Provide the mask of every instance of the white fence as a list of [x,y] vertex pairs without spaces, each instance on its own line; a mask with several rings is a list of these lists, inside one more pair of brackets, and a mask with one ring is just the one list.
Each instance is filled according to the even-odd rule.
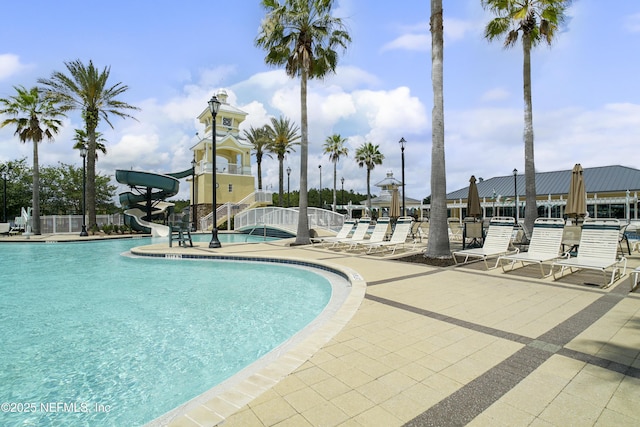
[[[50,234],[79,233],[82,229],[82,215],[54,215],[50,216],[40,216],[41,232],[42,233]],[[124,225],[124,218],[123,214],[111,214],[109,215],[97,215],[96,220],[99,227],[110,224],[117,225]],[[89,227],[88,219],[86,222],[87,227]]]

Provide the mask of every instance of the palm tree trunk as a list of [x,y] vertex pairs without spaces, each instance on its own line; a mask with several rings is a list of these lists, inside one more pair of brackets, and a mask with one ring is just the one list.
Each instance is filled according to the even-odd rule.
[[372,214],[371,196],[370,187],[370,179],[371,169],[367,167],[367,206],[369,211],[369,215],[371,218]]
[[333,180],[333,198],[332,211],[335,212],[336,210],[337,199],[336,195],[337,175],[337,161],[334,161]]
[[442,0],[431,0],[432,63],[432,82],[434,101],[432,113],[431,205],[429,236],[425,258],[438,258],[451,257],[448,233],[446,196],[446,179],[444,137],[445,132],[444,123],[443,76],[443,19]]
[[86,207],[88,211],[88,223],[90,228],[97,225],[96,208],[95,173],[96,175],[96,130],[98,122],[98,115],[97,111],[86,111],[87,141],[88,147],[87,145],[86,196]]
[[39,185],[39,166],[38,145],[38,141],[32,141],[33,145],[33,166],[32,189],[32,232],[36,235],[41,235],[40,216],[40,208]]
[[531,69],[531,35],[526,32],[523,36],[523,52],[524,56],[523,67],[524,101],[525,106],[524,113],[524,119],[525,125],[524,129],[525,169],[525,198],[526,202],[525,213],[525,220],[524,225],[527,231],[532,232],[534,222],[537,217],[536,191],[535,174],[534,149],[534,137],[532,111]]
[[257,164],[258,182],[258,190],[262,190],[262,173],[261,162],[262,164],[261,158],[256,157]]
[[305,245],[310,244],[310,239],[308,215],[308,195],[307,184],[308,152],[308,127],[307,104],[307,89],[308,71],[302,66],[301,79],[301,88],[300,92],[301,104],[301,144],[300,167],[299,215],[295,245]]
[[279,205],[280,207],[284,207],[283,179],[283,172],[284,174],[283,165],[284,157],[282,156],[278,156],[279,164]]

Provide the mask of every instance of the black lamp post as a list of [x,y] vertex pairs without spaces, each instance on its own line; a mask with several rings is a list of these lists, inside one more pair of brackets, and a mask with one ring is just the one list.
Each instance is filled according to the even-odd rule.
[[1,170],[3,179],[3,222],[6,223],[7,221],[7,173],[11,168],[10,166],[4,165],[3,165]]
[[319,197],[320,203],[319,207],[322,208],[323,205],[322,200],[322,165],[319,165],[319,176],[320,180],[319,191]]
[[290,207],[290,178],[291,168],[289,167],[288,166],[286,170],[287,174],[287,207]]
[[401,147],[401,157],[402,179],[402,212],[401,216],[405,216],[405,171],[404,152],[405,148],[406,140],[402,137],[399,143]]
[[197,164],[194,153],[194,157],[191,163],[192,167],[192,207],[191,212],[192,218],[191,218],[193,223],[192,226],[192,231],[196,231],[197,229],[196,207],[195,196],[196,192],[195,191],[195,187],[196,183],[195,178],[195,168]]
[[87,148],[83,145],[80,150],[80,154],[83,160],[83,185],[82,208],[82,229],[79,236],[88,236],[86,228],[86,164]]
[[515,212],[515,216],[516,224],[518,221],[518,210],[517,191],[517,175],[518,171],[515,167],[513,171],[514,181],[514,198]]
[[341,179],[341,203],[343,210],[344,208],[344,182],[345,180],[343,176]]
[[212,228],[212,237],[208,248],[220,248],[221,244],[218,238],[217,221],[217,204],[216,189],[217,185],[216,180],[216,137],[216,117],[221,104],[215,95],[208,102],[211,114],[212,114],[212,221],[213,219]]

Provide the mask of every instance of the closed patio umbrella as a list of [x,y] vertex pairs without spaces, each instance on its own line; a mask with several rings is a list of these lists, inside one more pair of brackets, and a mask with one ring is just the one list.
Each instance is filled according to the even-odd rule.
[[566,216],[577,219],[586,217],[587,212],[586,200],[587,198],[585,188],[583,173],[583,170],[580,164],[576,164],[573,169],[570,184],[565,212]]
[[394,218],[398,218],[400,215],[400,206],[399,199],[398,190],[397,186],[394,185],[392,191],[390,208],[389,213],[389,217]]
[[469,182],[470,182],[467,200],[467,212],[466,217],[472,217],[477,218],[482,216],[482,210],[478,193],[475,176],[472,175]]

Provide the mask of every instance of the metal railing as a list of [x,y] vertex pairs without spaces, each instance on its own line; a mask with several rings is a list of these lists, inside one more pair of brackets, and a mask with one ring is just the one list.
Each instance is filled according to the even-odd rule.
[[[256,208],[247,210],[236,215],[234,221],[234,230],[240,230],[260,226],[270,226],[286,230],[295,234],[297,231],[299,212],[297,208],[263,207],[265,208]],[[318,208],[308,207],[308,213],[309,228],[321,228],[335,232],[341,228],[345,218],[342,214]]]
[[[272,192],[268,192],[260,190],[250,194],[238,202],[232,203],[233,202],[228,202],[220,206],[216,209],[216,215],[218,222],[226,218],[229,225],[228,218],[231,218],[249,207],[253,202],[264,203],[271,203],[273,197]],[[212,212],[199,219],[201,230],[208,230],[212,227],[213,217]]]

